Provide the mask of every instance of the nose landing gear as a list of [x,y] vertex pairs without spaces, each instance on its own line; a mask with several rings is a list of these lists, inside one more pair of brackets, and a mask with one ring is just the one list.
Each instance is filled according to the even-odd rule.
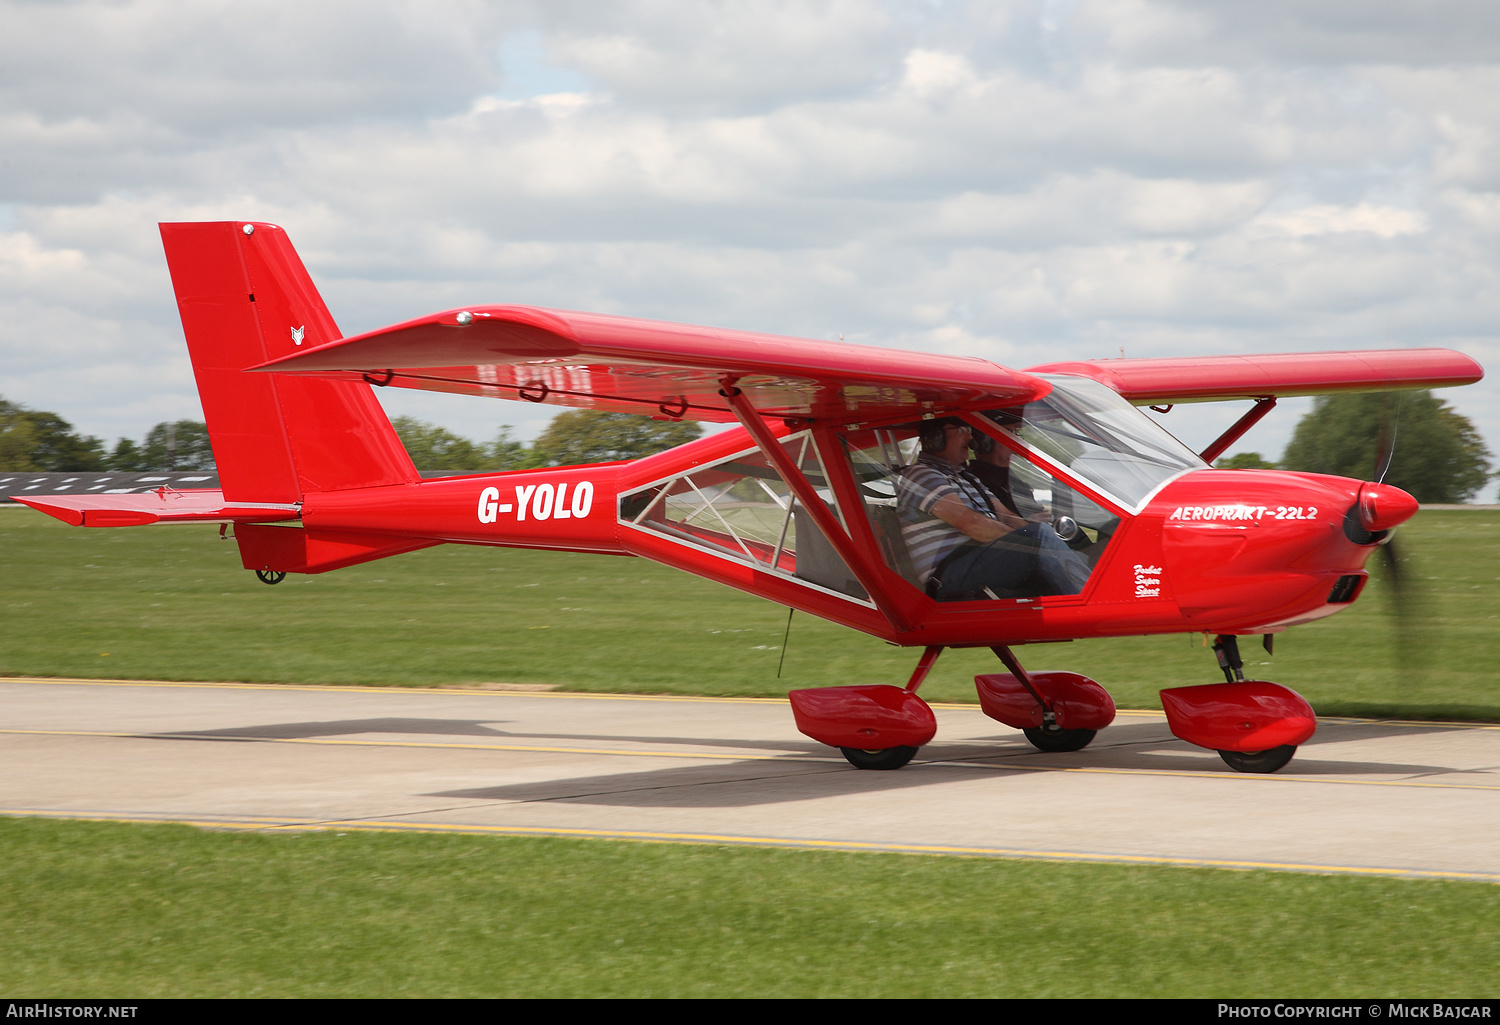
[[919,748],[912,746],[898,746],[889,748],[868,750],[845,747],[840,748],[841,754],[856,768],[870,770],[893,770],[905,766],[917,752]]
[[1244,682],[1243,662],[1238,649],[1237,637],[1233,635],[1218,635],[1213,647],[1220,669],[1224,673],[1227,683]]
[[1278,771],[1292,759],[1298,746],[1311,737],[1316,728],[1316,717],[1310,705],[1293,690],[1271,682],[1246,681],[1235,635],[1218,635],[1213,648],[1226,683],[1166,689],[1160,692],[1171,732],[1181,740],[1216,751],[1227,766],[1239,772],[1266,774]]
[[1257,752],[1245,752],[1225,750],[1217,751],[1221,758],[1228,766],[1240,772],[1266,774],[1275,772],[1286,765],[1296,752],[1296,746],[1288,744]]

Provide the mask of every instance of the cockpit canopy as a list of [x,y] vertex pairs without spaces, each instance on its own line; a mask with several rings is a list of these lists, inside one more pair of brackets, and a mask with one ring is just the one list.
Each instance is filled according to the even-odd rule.
[[1054,385],[1052,391],[1042,399],[1018,408],[990,411],[988,417],[1033,452],[1039,454],[1132,511],[1136,511],[1152,491],[1184,471],[1207,467],[1202,459],[1114,391],[1087,378],[1055,374],[1036,375]]
[[[1091,380],[1055,374],[1044,376],[1053,388],[1044,398],[1018,407],[990,410],[982,414],[1008,444],[999,443],[1009,465],[997,499],[1023,520],[1046,525],[1071,550],[1062,556],[1079,568],[1074,580],[1087,579],[1119,527],[1122,513],[1137,512],[1152,492],[1179,474],[1205,465],[1200,458],[1115,393]],[[621,523],[864,604],[871,599],[763,452],[750,448],[712,464],[698,467],[621,496]],[[875,428],[849,426],[817,439],[818,431],[798,431],[779,442],[848,532],[873,537],[886,566],[917,588],[934,595],[932,567],[913,559],[914,512],[902,499],[903,483],[922,458],[918,436],[919,423]],[[1030,579],[1016,586],[939,600],[1015,600],[1069,594]],[[849,509],[837,499],[829,474],[848,474],[862,507]],[[852,529],[855,516],[868,522],[869,534]]]

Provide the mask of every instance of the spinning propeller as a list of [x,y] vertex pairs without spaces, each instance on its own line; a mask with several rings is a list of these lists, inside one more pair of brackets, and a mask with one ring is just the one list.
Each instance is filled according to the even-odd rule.
[[[1411,666],[1422,645],[1418,636],[1417,597],[1406,572],[1394,536],[1389,533],[1391,521],[1401,522],[1409,516],[1415,499],[1384,484],[1392,462],[1399,429],[1402,394],[1398,398],[1394,415],[1390,414],[1389,403],[1381,420],[1377,439],[1375,471],[1371,483],[1362,486],[1357,504],[1358,518],[1363,528],[1380,535],[1377,546],[1380,553],[1382,570],[1389,587],[1394,610],[1399,658],[1404,668]],[[1393,492],[1402,497],[1394,504],[1390,497]]]

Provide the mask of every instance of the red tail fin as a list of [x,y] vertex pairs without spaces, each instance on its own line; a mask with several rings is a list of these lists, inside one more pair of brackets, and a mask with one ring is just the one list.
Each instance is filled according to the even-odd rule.
[[270,224],[238,222],[161,223],[160,230],[225,498],[232,502],[297,502],[305,492],[340,490],[415,481],[418,475],[369,384],[243,373],[244,369],[342,336],[282,228]]

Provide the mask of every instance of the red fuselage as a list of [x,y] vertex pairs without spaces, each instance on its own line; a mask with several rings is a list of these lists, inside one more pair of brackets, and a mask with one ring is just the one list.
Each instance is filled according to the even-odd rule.
[[[745,431],[729,430],[642,460],[448,478],[409,484],[308,494],[301,515],[309,537],[378,537],[426,543],[443,542],[647,557],[903,645],[988,645],[1102,636],[1180,632],[1263,633],[1330,615],[1354,599],[1362,586],[1372,545],[1351,540],[1344,523],[1360,494],[1361,481],[1290,472],[1198,469],[1185,472],[1161,486],[1137,512],[1115,508],[1120,521],[1081,594],[937,603],[884,564],[870,532],[851,516],[849,534],[885,587],[885,599],[900,615],[888,617],[870,598],[837,593],[700,544],[640,528],[621,513],[621,496],[753,447]],[[847,464],[826,460],[829,475],[848,474]],[[270,567],[317,572],[321,567],[311,564]],[[819,447],[832,451],[838,439],[824,436]],[[259,565],[247,551],[246,566]]]

